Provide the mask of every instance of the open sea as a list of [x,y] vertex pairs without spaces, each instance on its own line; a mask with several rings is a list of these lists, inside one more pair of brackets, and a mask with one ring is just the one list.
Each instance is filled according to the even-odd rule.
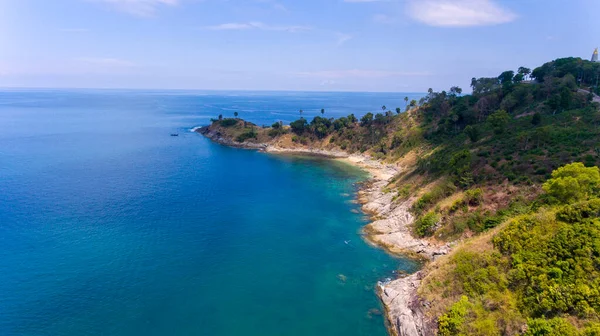
[[218,145],[189,130],[221,114],[232,117],[234,110],[247,120],[261,124],[298,119],[300,108],[309,120],[324,107],[329,117],[380,111],[383,104],[389,108],[404,107],[404,97],[419,99],[420,94],[384,93],[219,92],[197,91],[71,90],[0,90],[0,336],[164,335],[248,336],[295,335],[386,335],[384,321],[374,287],[377,281],[393,276],[394,270],[414,271],[420,266],[409,260],[392,258],[381,250],[368,246],[358,233],[367,220],[353,201],[357,183],[367,176],[355,168],[331,160],[271,155]]

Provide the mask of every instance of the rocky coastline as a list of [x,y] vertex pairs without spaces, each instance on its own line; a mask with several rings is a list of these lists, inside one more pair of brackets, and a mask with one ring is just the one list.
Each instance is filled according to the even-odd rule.
[[[374,246],[382,248],[393,254],[401,254],[427,261],[431,261],[440,256],[449,253],[450,245],[439,245],[425,239],[416,238],[412,235],[411,228],[414,218],[409,210],[414,198],[395,203],[392,193],[386,192],[385,188],[393,177],[401,171],[401,167],[380,162],[364,155],[351,154],[341,151],[333,151],[307,147],[286,148],[270,143],[253,143],[249,142],[239,143],[208,127],[202,127],[195,131],[216,142],[228,146],[258,150],[270,153],[315,155],[339,160],[358,167],[370,173],[372,178],[358,193],[358,200],[362,205],[363,211],[371,215],[374,221],[364,227],[363,231],[365,239]],[[423,309],[424,305],[416,293],[423,275],[420,270],[417,273],[389,281],[379,283],[377,292],[384,306],[389,333],[394,336],[425,336],[433,334],[433,328],[426,323]]]

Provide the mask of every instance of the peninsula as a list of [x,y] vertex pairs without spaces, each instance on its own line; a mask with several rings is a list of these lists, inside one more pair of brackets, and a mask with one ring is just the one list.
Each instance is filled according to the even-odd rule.
[[594,85],[600,70],[600,63],[562,57],[532,70],[523,67],[489,78],[472,78],[472,94],[464,94],[459,86],[440,92],[430,91],[420,102],[413,101],[393,111],[383,106],[381,112],[335,119],[326,117],[324,110],[309,122],[302,117],[288,125],[277,122],[266,128],[238,118],[219,117],[197,131],[222,144],[271,152],[307,153],[340,159],[368,170],[374,178],[357,195],[365,211],[373,216],[373,221],[363,229],[366,239],[390,252],[413,256],[428,261],[422,271],[380,285],[378,293],[384,303],[390,334],[398,335],[600,335],[600,174],[597,166],[600,161],[600,112]]

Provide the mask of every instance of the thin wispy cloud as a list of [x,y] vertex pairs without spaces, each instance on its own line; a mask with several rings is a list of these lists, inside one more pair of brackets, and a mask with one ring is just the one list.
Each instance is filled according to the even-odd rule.
[[511,11],[500,6],[491,0],[409,0],[407,7],[408,14],[414,19],[428,25],[442,27],[462,27],[492,25],[507,23],[516,19],[517,15]]
[[391,24],[395,22],[394,18],[391,17],[391,16],[384,14],[375,14],[372,18],[373,21],[377,23],[386,24]]
[[290,12],[286,6],[279,2],[274,0],[255,0],[259,3],[267,4],[271,6],[273,9],[284,12],[288,13]]
[[378,2],[392,2],[392,0],[343,0],[344,2],[351,3],[361,3]]
[[204,27],[205,29],[218,31],[229,30],[254,30],[275,31],[279,31],[295,33],[298,32],[311,30],[313,28],[306,26],[295,25],[293,26],[283,26],[271,25],[260,22],[249,22],[245,23],[224,23],[222,24]]
[[104,3],[108,5],[117,10],[128,13],[133,15],[145,17],[149,17],[154,16],[160,7],[170,6],[174,6],[179,4],[180,0],[92,0],[92,1]]
[[82,63],[98,66],[109,67],[128,68],[137,66],[137,64],[133,62],[127,60],[115,58],[105,57],[81,57],[73,59],[77,62]]
[[61,32],[72,33],[84,33],[89,32],[89,29],[83,28],[63,28],[58,30]]
[[298,72],[293,74],[294,76],[301,77],[316,78],[326,80],[331,80],[347,78],[356,78],[373,79],[395,77],[424,76],[431,75],[426,72],[410,72],[396,71],[374,70],[369,70],[351,69],[349,70],[330,70],[320,71]]
[[340,46],[342,45],[353,38],[351,35],[337,32],[333,34],[336,36],[336,46]]

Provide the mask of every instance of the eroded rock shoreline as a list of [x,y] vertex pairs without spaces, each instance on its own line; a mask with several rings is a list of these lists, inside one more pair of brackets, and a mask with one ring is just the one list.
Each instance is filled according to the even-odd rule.
[[[218,132],[211,130],[207,126],[195,130],[215,142],[233,147],[253,149],[271,153],[315,155],[339,160],[358,167],[370,173],[373,178],[358,191],[358,200],[362,205],[363,211],[371,215],[374,221],[363,228],[364,237],[372,244],[396,255],[400,254],[428,261],[434,260],[438,256],[448,254],[450,249],[450,245],[440,245],[433,243],[428,240],[416,238],[412,235],[411,228],[414,218],[409,210],[415,199],[411,198],[400,202],[395,202],[392,193],[385,192],[385,188],[393,177],[401,171],[401,167],[383,163],[363,155],[350,154],[342,151],[332,151],[305,147],[283,148],[274,144],[262,143],[240,143],[224,137]],[[418,297],[417,292],[422,276],[422,271],[386,282],[379,283],[377,292],[384,306],[390,334],[396,336],[427,336],[433,334],[433,327],[428,325],[423,312],[424,304]]]

